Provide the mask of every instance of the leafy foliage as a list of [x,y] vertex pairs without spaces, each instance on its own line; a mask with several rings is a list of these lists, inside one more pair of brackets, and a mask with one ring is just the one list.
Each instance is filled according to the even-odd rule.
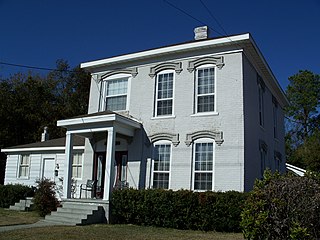
[[320,116],[319,112],[320,106],[320,75],[315,74],[307,70],[301,71],[289,78],[290,83],[289,84],[286,93],[289,100],[290,104],[286,109],[287,121],[286,148],[287,162],[302,168],[307,168],[308,170],[319,171],[320,169],[320,161],[319,157],[320,147],[320,136],[319,132],[320,126]]
[[226,232],[236,232],[240,230],[239,223],[242,206],[247,194],[232,191],[223,193],[221,192],[195,192],[184,190],[175,191],[169,190],[161,190],[155,189],[141,190],[127,189],[125,190],[118,190],[113,192],[111,203],[111,209],[112,215],[111,222],[121,224],[132,224],[153,226],[182,229],[189,229],[207,231],[212,230]]
[[38,211],[40,216],[44,217],[45,216],[52,211],[56,210],[58,205],[58,201],[55,195],[54,186],[55,188],[55,183],[49,180],[44,178],[45,179],[39,180],[37,182],[37,188],[35,192],[34,199],[34,203],[36,211]]
[[0,148],[38,141],[45,125],[49,128],[50,136],[53,138],[64,136],[64,131],[56,126],[56,121],[77,115],[85,114],[87,111],[90,83],[90,75],[78,67],[71,69],[66,61],[62,60],[57,60],[57,70],[49,72],[47,76],[41,76],[30,72],[26,74],[19,73],[15,74],[8,79],[4,79],[0,80],[0,117],[1,121],[0,134]]
[[263,180],[257,180],[253,190],[250,194],[245,204],[242,214],[242,219],[241,224],[245,239],[318,239],[320,235],[320,222],[318,221],[320,216],[320,189],[319,178],[307,176],[305,177],[300,177],[288,175],[282,176],[277,173],[273,175],[267,170]]
[[0,185],[0,207],[3,208],[7,208],[11,205],[13,205],[17,202],[22,199],[25,199],[25,197],[32,197],[34,193],[32,188],[31,188],[27,186],[18,184],[12,185],[13,184],[9,184],[7,185]]

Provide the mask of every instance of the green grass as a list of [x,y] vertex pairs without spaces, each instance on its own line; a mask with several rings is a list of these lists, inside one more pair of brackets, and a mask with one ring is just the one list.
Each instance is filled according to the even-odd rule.
[[40,220],[41,219],[38,214],[39,213],[33,212],[26,212],[14,211],[1,208],[0,209],[0,226],[16,225],[21,224],[29,224],[34,223]]
[[167,229],[163,228],[137,226],[131,225],[116,225],[98,224],[100,225],[78,226],[73,227],[63,226],[47,227],[24,229],[0,233],[0,239],[13,240],[43,240],[41,239],[50,240],[69,239],[80,240],[99,240],[103,239],[114,240],[122,240],[126,239],[135,240],[156,240],[195,239],[207,240],[211,239],[216,240],[239,239],[243,239],[242,233],[226,233],[206,232],[186,230]]

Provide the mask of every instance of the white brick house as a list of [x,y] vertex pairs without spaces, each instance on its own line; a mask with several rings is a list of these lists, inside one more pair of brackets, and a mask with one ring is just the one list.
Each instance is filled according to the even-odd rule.
[[[268,168],[285,172],[283,108],[289,103],[272,72],[250,34],[241,34],[232,36],[198,40],[84,63],[80,66],[92,74],[88,114],[56,122],[58,126],[66,128],[67,132],[57,177],[64,177],[64,198],[71,198],[71,179],[75,172],[75,166],[78,166],[77,179],[78,186],[90,179],[98,181],[94,196],[108,201],[113,188],[119,187],[181,189],[204,191],[225,191],[229,190],[248,191],[253,187],[254,180],[261,177],[264,169]],[[14,183],[18,182],[31,184],[35,177],[30,173],[40,173],[44,163],[41,156],[34,165],[33,159],[42,152],[21,151],[16,147],[2,150],[9,155],[7,166],[5,183]],[[74,156],[77,146],[83,156],[75,165]],[[81,149],[75,140],[80,138],[86,141]],[[26,163],[28,169],[21,178],[21,170]],[[25,163],[22,156],[30,156]],[[78,187],[75,196],[80,196]]]

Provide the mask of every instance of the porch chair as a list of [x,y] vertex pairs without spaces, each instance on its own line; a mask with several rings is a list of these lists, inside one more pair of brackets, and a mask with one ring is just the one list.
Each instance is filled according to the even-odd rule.
[[80,200],[81,198],[82,192],[84,189],[85,193],[86,199],[87,197],[87,192],[91,192],[91,196],[92,198],[92,193],[94,193],[95,192],[96,184],[97,181],[95,180],[87,180],[87,183],[85,184],[81,184],[80,187]]

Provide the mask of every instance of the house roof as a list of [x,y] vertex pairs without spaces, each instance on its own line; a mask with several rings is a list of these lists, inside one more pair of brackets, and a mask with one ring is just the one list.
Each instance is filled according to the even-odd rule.
[[226,46],[234,46],[244,50],[245,54],[255,63],[260,72],[267,81],[267,85],[276,96],[281,106],[283,107],[289,104],[288,100],[268,64],[257,46],[250,33],[245,33],[243,34],[198,40],[191,41],[142,51],[138,52],[121,55],[84,63],[81,64],[81,67],[91,72],[101,71],[105,67],[109,67],[112,65],[125,63],[147,59],[155,58],[176,53],[180,53],[212,48]]
[[[66,138],[64,137],[62,138],[53,139],[41,142],[37,142],[28,144],[14,146],[4,149],[0,150],[3,152],[10,152],[29,151],[50,150],[65,150],[65,146]],[[84,147],[85,139],[81,137],[77,136],[74,136],[73,142],[73,146],[77,149],[81,149]]]

